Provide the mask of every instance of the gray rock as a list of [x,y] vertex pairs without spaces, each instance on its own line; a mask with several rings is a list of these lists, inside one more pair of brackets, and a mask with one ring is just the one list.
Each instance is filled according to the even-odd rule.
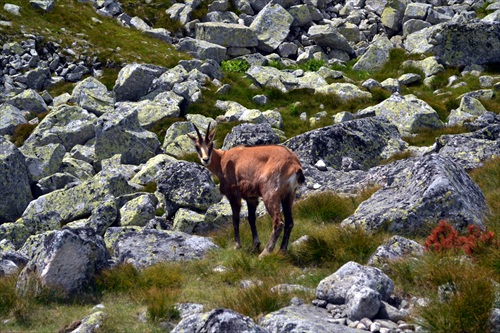
[[397,235],[392,237],[384,244],[378,247],[374,254],[373,253],[368,261],[368,265],[375,265],[379,266],[387,262],[405,258],[410,257],[414,257],[422,255],[424,250],[424,247],[415,241]]
[[215,22],[210,22],[206,23],[198,23],[196,26],[196,39],[202,40],[226,47],[241,47],[245,48],[250,47],[254,47],[258,45],[258,41],[257,36],[254,30],[243,25]]
[[0,174],[0,196],[3,200],[0,200],[0,224],[4,222],[14,221],[21,216],[22,213],[32,199],[31,189],[29,184],[28,169],[23,154],[11,142],[0,136],[0,167],[2,171]]
[[351,320],[360,320],[364,318],[374,319],[379,311],[381,304],[380,293],[369,287],[365,287],[353,286],[348,292],[346,298],[346,311],[347,317]]
[[387,37],[382,36],[374,40],[366,52],[361,57],[358,61],[353,67],[353,69],[358,70],[362,70],[371,72],[376,71],[381,69],[385,63],[389,60],[389,56],[390,50],[394,47]]
[[388,31],[389,36],[393,35],[400,31],[403,22],[403,18],[405,11],[406,7],[404,2],[397,0],[390,0],[387,4],[382,13],[381,18],[381,23]]
[[496,308],[495,307],[492,311],[490,318],[490,321],[492,325],[492,333],[499,333],[500,331],[500,309]]
[[78,327],[71,331],[71,333],[92,333],[98,330],[100,326],[102,326],[103,323],[106,317],[105,313],[101,311],[98,311],[91,314],[83,319]]
[[216,309],[209,312],[200,314],[195,314],[185,318],[170,332],[175,333],[192,333],[205,331],[210,332],[230,333],[234,332],[251,333],[267,333],[266,330],[256,325],[251,318],[242,315],[232,310],[226,309]]
[[27,111],[34,112],[38,114],[48,111],[48,107],[43,99],[35,90],[31,89],[26,89],[20,93],[8,99],[6,102],[16,107],[22,111]]
[[53,10],[55,2],[54,0],[30,0],[30,4],[33,8],[40,9],[46,12],[49,12]]
[[76,85],[72,93],[72,97],[78,105],[97,116],[100,116],[106,112],[112,110],[115,101],[113,96],[108,91],[105,85],[93,77],[88,77]]
[[150,183],[157,182],[159,178],[159,173],[168,165],[177,161],[176,159],[167,155],[163,154],[159,154],[154,157],[148,160],[134,176],[129,182],[140,185],[146,185]]
[[351,293],[354,293],[363,288],[369,288],[376,292],[380,295],[380,300],[384,301],[388,300],[394,289],[394,284],[392,280],[380,270],[374,267],[364,266],[351,261],[345,264],[333,274],[323,279],[319,284],[316,290],[316,297],[321,300],[324,300],[330,303],[337,304],[344,304],[349,298]]
[[406,37],[411,34],[426,28],[430,27],[431,25],[430,23],[422,20],[416,19],[411,19],[403,23],[403,37]]
[[351,83],[331,83],[331,84],[324,86],[317,87],[315,90],[315,93],[324,94],[335,94],[339,97],[345,101],[352,99],[368,99],[372,98],[372,94],[359,88],[355,85]]
[[309,305],[300,305],[298,306],[289,306],[268,314],[260,320],[259,325],[271,333],[299,333],[304,332],[327,333],[361,333],[367,331],[364,331],[333,323],[331,319],[331,315],[326,309]]
[[76,144],[84,144],[95,136],[95,132],[94,128],[97,122],[97,117],[79,106],[63,104],[51,111],[40,123],[26,140],[24,146],[40,147],[49,144],[60,144],[64,146],[67,151],[71,150]]
[[66,151],[65,147],[61,144],[58,143],[54,144],[48,144],[40,147],[25,145],[20,148],[21,152],[26,156],[26,164],[28,168],[29,178],[31,183],[36,182],[45,177],[47,177],[59,171]]
[[0,104],[0,136],[7,135],[12,135],[17,126],[21,124],[26,124],[27,122],[22,112],[16,107],[12,105],[8,104]]
[[142,96],[146,95],[154,79],[159,77],[167,70],[158,66],[138,64],[131,64],[122,68],[119,73],[113,90],[116,96],[116,101],[138,101]]
[[308,6],[304,4],[302,4],[298,5],[292,6],[287,9],[290,15],[293,17],[292,26],[304,26],[311,23],[313,19],[313,18],[310,11]]
[[496,123],[488,126],[475,132],[456,135],[444,135],[438,138],[436,142],[436,151],[441,155],[452,159],[452,160],[468,170],[479,167],[486,161],[491,159],[495,156],[498,156],[500,152],[500,124]]
[[119,210],[120,216],[120,226],[145,226],[147,222],[155,217],[156,206],[159,200],[152,194],[142,194],[124,204]]
[[40,196],[54,191],[60,189],[67,187],[72,187],[81,183],[81,181],[75,176],[71,174],[67,173],[58,172],[48,176],[40,179],[35,185],[33,191],[36,196]]
[[408,135],[414,133],[419,130],[425,128],[433,129],[442,128],[444,125],[440,119],[436,111],[424,101],[411,94],[403,96],[396,93],[389,98],[374,106],[358,111],[358,116],[368,115],[373,114],[387,118],[390,122],[398,127],[398,129],[402,135]]
[[108,266],[109,255],[102,237],[96,235],[92,229],[87,228],[83,229],[67,229],[49,232],[33,236],[29,239],[19,252],[31,258],[18,278],[17,288],[22,296],[34,291],[36,295],[46,288],[64,296],[71,296],[77,293],[84,292],[87,287],[91,285],[97,273]]
[[214,228],[205,223],[205,215],[187,209],[181,208],[176,212],[173,223],[173,230],[181,231],[190,234],[202,234]]
[[221,196],[216,187],[208,171],[204,168],[197,164],[181,161],[167,165],[160,175],[160,180],[158,184],[157,191],[162,194],[167,201],[173,203],[177,206],[195,210],[207,210],[211,205],[221,201]]
[[379,312],[376,316],[378,320],[380,319],[385,320],[389,320],[392,322],[397,323],[402,320],[407,320],[408,316],[409,318],[409,313],[405,310],[400,310],[391,305],[386,302],[382,302]]
[[172,39],[168,30],[164,28],[152,28],[144,31],[145,34],[152,37],[172,45]]
[[227,48],[220,45],[188,37],[182,38],[176,48],[180,51],[187,52],[191,54],[195,57],[199,59],[212,59],[219,63],[226,59]]
[[342,222],[342,226],[362,226],[368,230],[386,230],[404,235],[411,233],[427,235],[429,227],[436,225],[442,219],[450,221],[457,230],[463,230],[472,223],[483,227],[483,219],[488,210],[483,193],[462,168],[448,158],[435,154],[427,156],[396,162],[390,165],[372,170],[376,178],[377,173],[386,178],[386,185],[359,206],[355,213]]
[[428,57],[423,60],[419,61],[410,60],[406,61],[401,65],[404,67],[415,67],[423,71],[426,77],[430,77],[444,71],[444,66],[439,63],[437,57],[433,56],[434,57]]
[[285,142],[284,145],[291,149],[297,154],[303,165],[314,165],[319,159],[323,159],[328,167],[340,170],[342,166],[342,159],[345,157],[350,157],[364,169],[368,169],[376,165],[379,161],[405,149],[406,144],[401,138],[397,128],[381,118],[369,118],[345,122],[311,131],[294,137]]
[[262,124],[241,124],[236,126],[232,128],[231,132],[226,136],[223,144],[222,149],[226,150],[239,145],[246,145],[253,146],[260,145],[279,144],[280,142],[279,138],[268,123],[264,123]]
[[9,13],[14,15],[19,16],[21,15],[20,12],[21,7],[20,6],[8,3],[5,3],[3,7],[4,10]]
[[133,164],[138,165],[145,162],[156,155],[157,148],[159,147],[160,143],[156,135],[143,129],[140,125],[137,113],[134,109],[121,112],[116,109],[114,111],[108,112],[100,117],[95,127],[95,163],[99,166],[101,161],[117,154],[121,154],[121,162],[125,164]]
[[180,116],[181,111],[180,107],[184,99],[184,98],[171,91],[166,91],[157,94],[152,100],[143,100],[136,102],[120,102],[116,103],[116,112],[128,114],[132,112],[136,111],[140,126],[146,129],[150,129],[157,123],[168,118],[176,118]]
[[105,237],[106,245],[113,250],[113,257],[117,263],[129,263],[140,269],[162,262],[192,260],[202,258],[208,251],[218,248],[215,244],[207,238],[189,235],[178,231],[164,231],[152,229],[143,229],[136,227],[121,228],[119,227],[112,227],[107,230]]
[[111,175],[104,175],[100,173],[91,179],[71,188],[52,192],[42,196],[30,202],[22,216],[22,221],[30,232],[30,234],[59,229],[67,223],[86,217],[90,216],[95,209],[100,206],[103,200],[109,195],[117,197],[134,192],[136,190],[130,186],[124,176],[119,174]]
[[496,23],[490,23],[479,21],[471,21],[467,22],[448,22],[424,29],[409,35],[405,42],[405,48],[412,53],[422,53],[431,52],[441,60],[444,65],[451,66],[456,66],[460,67],[472,64],[483,64],[496,62],[500,62],[500,24]]
[[217,122],[234,122],[232,121],[240,122],[265,123],[266,119],[263,115],[261,111],[257,109],[248,109],[240,104],[236,102],[230,101],[223,101],[217,100],[215,107],[225,111],[224,114],[217,117]]
[[324,25],[314,25],[309,28],[308,34],[313,41],[318,45],[324,47],[328,47],[332,49],[344,51],[349,54],[353,54],[354,50],[348,42],[346,38],[331,24]]
[[263,51],[268,52],[273,52],[285,39],[289,33],[290,27],[294,19],[281,5],[271,2],[269,2],[257,15],[250,26],[250,28],[256,32],[258,40],[258,48]]

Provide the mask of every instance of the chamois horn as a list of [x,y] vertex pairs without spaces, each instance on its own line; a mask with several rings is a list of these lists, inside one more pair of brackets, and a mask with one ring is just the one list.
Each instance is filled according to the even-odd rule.
[[205,138],[205,142],[208,142],[209,140],[210,127],[211,123],[209,122],[207,129]]
[[196,125],[193,124],[193,126],[195,129],[198,136],[198,140],[201,142],[203,141],[202,137]]

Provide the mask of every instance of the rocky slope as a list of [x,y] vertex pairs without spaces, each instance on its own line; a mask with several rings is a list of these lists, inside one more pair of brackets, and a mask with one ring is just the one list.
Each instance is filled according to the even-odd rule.
[[[299,196],[326,190],[349,195],[374,184],[381,188],[341,225],[362,226],[369,230],[384,229],[403,236],[426,233],[428,226],[446,218],[460,231],[472,224],[482,226],[488,210],[483,193],[465,172],[500,154],[500,110],[487,110],[479,99],[491,99],[499,93],[500,76],[482,75],[483,66],[500,61],[500,13],[497,2],[489,5],[493,13],[478,21],[475,10],[485,6],[484,1],[308,1],[233,1],[231,8],[226,0],[213,1],[202,21],[189,19],[201,2],[191,1],[175,4],[166,11],[185,25],[184,33],[171,34],[165,29],[151,27],[138,17],[129,17],[115,1],[95,1],[96,13],[117,18],[121,23],[153,35],[196,57],[169,69],[151,64],[127,64],[122,68],[111,92],[93,74],[98,74],[98,61],[75,61],[62,55],[60,46],[36,37],[4,44],[0,56],[0,166],[0,274],[8,274],[22,268],[17,285],[21,293],[34,275],[43,286],[57,286],[69,294],[83,292],[99,270],[117,263],[131,263],[139,269],[163,261],[193,260],[218,247],[203,234],[230,223],[231,211],[206,169],[195,164],[176,159],[193,149],[186,134],[213,124],[235,121],[245,123],[234,127],[224,142],[224,149],[240,144],[267,144],[280,142],[281,115],[275,109],[262,112],[231,101],[219,101],[213,106],[221,111],[216,120],[196,114],[185,114],[190,104],[199,101],[208,82],[219,84],[224,74],[219,64],[225,59],[245,59],[251,66],[245,73],[257,86],[274,87],[286,92],[307,87],[312,93],[335,94],[342,99],[372,98],[371,90],[378,87],[391,91],[392,97],[355,113],[337,114],[335,124],[286,139],[283,144],[296,152],[303,164],[307,181]],[[416,329],[398,321],[407,317],[408,305],[390,306],[394,284],[380,269],[350,262],[318,284],[314,306],[299,303],[267,315],[258,323],[231,310],[219,309],[184,317],[174,332],[195,332],[206,326],[216,331],[291,332],[310,330],[317,332],[401,332]],[[479,76],[482,88],[463,95],[458,106],[444,123],[430,105],[414,94],[401,95],[402,87],[417,82],[428,83],[447,66],[460,66],[464,72]],[[420,69],[424,76],[406,74],[379,82],[372,79],[359,83],[325,66],[314,72],[299,70],[281,70],[266,65],[272,61],[291,66],[314,58],[337,64],[359,57],[354,69],[370,71],[380,70],[394,47],[429,55],[403,65]],[[429,148],[411,147],[402,139],[424,129],[433,129],[464,123],[470,133],[442,136]],[[398,241],[391,240],[375,253],[370,263],[421,253],[423,247],[398,235]],[[17,126],[29,123],[25,116],[29,113],[48,113],[20,148],[8,141]],[[155,122],[182,116],[187,119],[168,128],[163,144],[151,130]],[[71,94],[52,96],[44,89],[60,81],[77,82]],[[380,161],[410,150],[413,157],[380,166]],[[49,12],[55,3],[45,0],[30,0],[31,4]],[[304,128],[319,115],[313,109],[304,119]],[[94,328],[86,320],[77,331],[91,332]],[[449,84],[459,87],[466,83],[457,77]],[[17,12],[16,6],[6,4],[2,10]],[[157,190],[151,194],[146,188],[154,182]],[[256,96],[265,104],[266,96]]]

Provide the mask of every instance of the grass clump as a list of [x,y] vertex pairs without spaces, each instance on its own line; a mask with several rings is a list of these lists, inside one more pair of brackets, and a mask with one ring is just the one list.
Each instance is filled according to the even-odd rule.
[[490,271],[475,265],[467,258],[453,256],[448,253],[442,254],[428,252],[417,260],[409,259],[391,263],[389,275],[403,294],[417,295],[428,299],[428,304],[417,309],[417,321],[422,327],[430,332],[489,332],[489,319],[495,298],[495,294]]

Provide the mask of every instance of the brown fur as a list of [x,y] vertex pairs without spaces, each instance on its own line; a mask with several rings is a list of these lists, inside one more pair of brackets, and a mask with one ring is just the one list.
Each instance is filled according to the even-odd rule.
[[[231,205],[233,216],[234,235],[236,247],[241,247],[239,228],[241,204],[241,199],[246,200],[249,212],[249,221],[252,232],[254,250],[260,251],[260,242],[255,224],[255,212],[258,202],[258,196],[262,198],[268,212],[273,220],[273,230],[270,239],[260,257],[272,252],[283,227],[285,227],[283,239],[280,247],[281,251],[286,252],[291,231],[293,227],[292,208],[296,190],[305,180],[300,162],[296,155],[286,147],[275,145],[250,147],[238,146],[226,151],[216,149],[212,149],[215,130],[210,133],[208,128],[204,139],[196,128],[198,137],[190,136],[197,148],[201,161],[220,181],[220,192],[227,197]],[[281,215],[281,206],[285,217],[285,224]]]

